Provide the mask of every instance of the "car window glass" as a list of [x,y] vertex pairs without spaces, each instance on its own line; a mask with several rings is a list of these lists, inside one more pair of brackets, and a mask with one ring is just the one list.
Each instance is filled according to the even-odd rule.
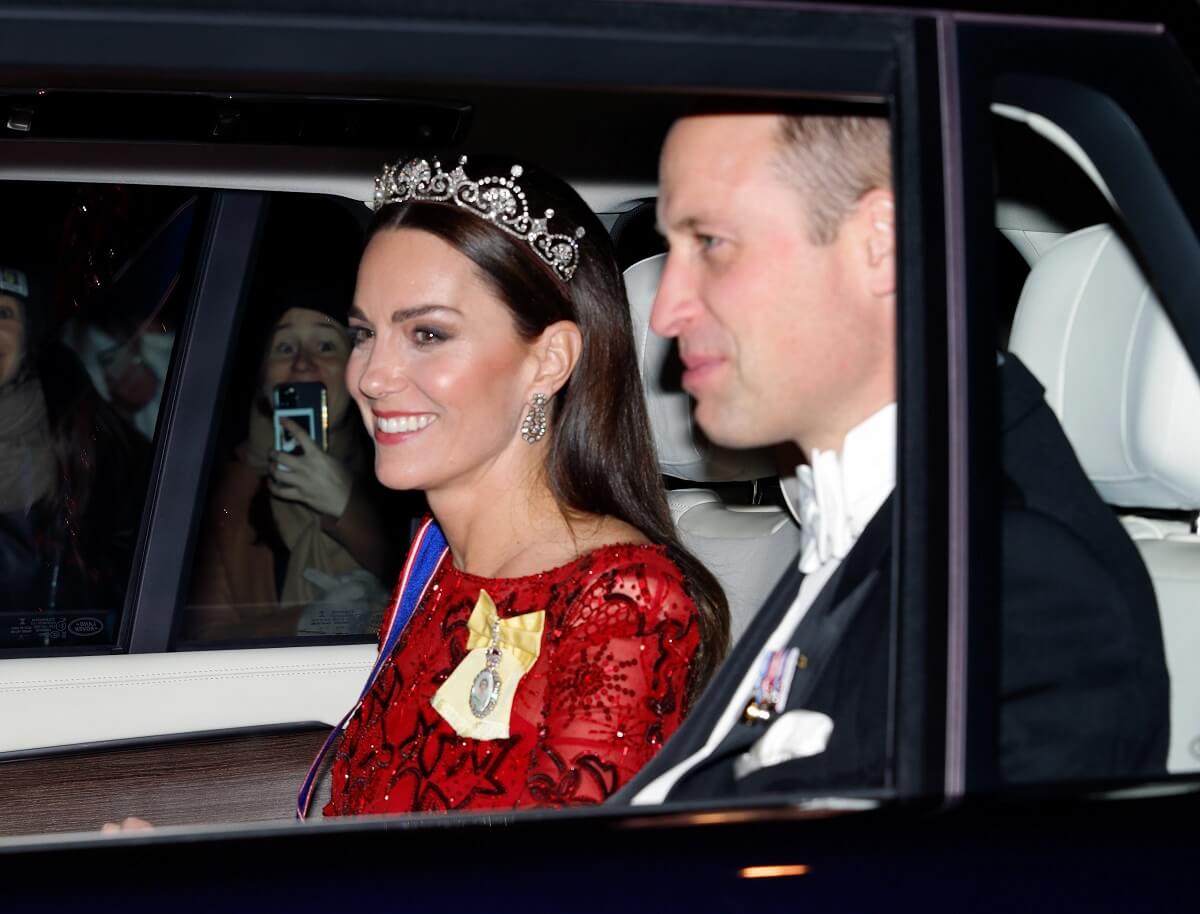
[[[1003,526],[1000,541],[1002,584],[999,756],[1001,778],[1011,783],[1139,778],[1200,768],[1200,707],[1186,643],[1200,580],[1200,540],[1195,531],[1200,489],[1193,470],[1198,442],[1192,430],[1200,416],[1200,383],[1163,308],[1134,238],[1086,153],[1044,120],[1011,106],[998,106],[993,121],[998,199],[996,249],[1001,386]],[[1017,375],[1027,369],[1035,383],[1024,419]]]
[[7,183],[2,188],[6,218],[0,232],[0,581],[0,650],[104,647],[116,642],[149,480],[154,438],[177,332],[192,284],[206,200],[187,190],[116,185]]
[[405,551],[412,522],[421,514],[421,499],[387,491],[374,479],[372,442],[345,385],[344,370],[351,343],[346,326],[367,210],[359,203],[302,195],[279,195],[272,200],[248,294],[238,351],[226,390],[221,432],[213,464],[186,599],[176,630],[179,644],[232,645],[318,638],[373,639]]

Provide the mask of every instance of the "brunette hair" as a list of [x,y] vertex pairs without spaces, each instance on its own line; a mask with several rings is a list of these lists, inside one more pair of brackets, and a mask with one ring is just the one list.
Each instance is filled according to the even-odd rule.
[[[582,351],[569,381],[553,396],[547,471],[551,490],[562,509],[618,518],[640,530],[650,541],[665,546],[668,556],[683,570],[685,586],[699,609],[700,644],[689,675],[689,701],[699,694],[728,649],[730,624],[727,601],[715,577],[678,541],[659,470],[639,373],[628,300],[611,241],[601,222],[570,186],[545,172],[524,164],[520,182],[535,217],[548,208],[555,211],[548,230],[568,234],[582,226],[586,234],[579,240],[578,265],[571,279],[565,283],[526,244],[476,215],[453,204],[410,202],[383,206],[368,231],[368,241],[381,231],[405,228],[425,231],[443,240],[470,259],[512,313],[517,332],[526,339],[535,338],[549,325],[562,319],[576,323],[582,335]],[[513,161],[471,156],[471,174],[509,174]]]

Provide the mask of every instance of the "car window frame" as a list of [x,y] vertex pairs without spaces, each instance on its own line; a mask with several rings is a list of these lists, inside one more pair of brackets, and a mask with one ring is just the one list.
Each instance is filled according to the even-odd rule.
[[247,191],[216,191],[214,195],[198,276],[181,341],[181,348],[163,406],[147,510],[128,597],[121,644],[131,654],[169,651],[190,567],[216,444],[216,437],[249,286],[254,257],[265,211],[266,194]]
[[[945,155],[941,71],[926,56],[944,40],[928,15],[876,14],[851,21],[832,13],[788,9],[760,10],[749,36],[704,31],[716,22],[726,26],[743,22],[731,11],[682,8],[663,12],[654,26],[620,21],[587,27],[532,24],[512,27],[506,35],[504,60],[519,61],[503,72],[507,85],[542,84],[568,89],[615,85],[672,94],[828,98],[886,103],[895,125],[898,192],[906,220],[898,242],[916,265],[901,267],[897,340],[901,370],[902,413],[895,542],[893,635],[896,643],[890,742],[896,774],[876,793],[883,797],[940,795],[945,778],[943,704],[948,683],[944,670],[946,597],[939,577],[948,560],[948,540],[941,522],[947,498],[934,481],[947,463],[948,422],[941,394],[947,389],[944,284],[954,261],[943,252],[942,184],[935,164]],[[486,24],[426,24],[405,34],[395,22],[379,36],[363,30],[355,67],[378,58],[387,37],[387,62],[374,84],[407,87],[423,81],[463,84],[471,79],[493,84],[496,46]],[[139,582],[130,647],[134,653],[170,645],[163,619],[178,606],[183,575],[177,576],[173,600],[166,572]],[[222,56],[222,65],[235,70],[252,45],[256,74],[293,68],[296,86],[321,53],[308,53],[318,35],[305,31],[293,41],[265,47],[248,28]],[[173,478],[193,480],[193,521],[204,486],[188,454],[177,454],[165,461],[154,496]],[[109,44],[92,36],[84,47],[74,43],[66,50],[99,65]],[[175,538],[156,523],[148,535],[146,555],[164,555]],[[189,55],[213,39],[202,27],[193,34],[196,44],[167,68],[173,72],[197,61]],[[589,66],[570,68],[560,65],[571,48],[582,49]],[[600,61],[622,60],[624,69],[615,77]],[[181,356],[192,365],[190,333]],[[483,69],[462,72],[463,58]],[[553,44],[554,56],[540,53]]]
[[[360,24],[353,62],[385,61],[372,83],[406,89],[419,83],[492,85],[501,59],[505,81],[515,91],[529,83],[581,90],[631,86],[641,91],[740,98],[750,95],[884,102],[893,114],[903,205],[914,217],[902,232],[901,247],[920,259],[920,269],[902,270],[900,302],[906,328],[897,335],[901,362],[926,366],[905,369],[901,489],[894,611],[896,687],[904,687],[888,732],[899,768],[880,794],[924,795],[941,788],[943,723],[940,709],[926,710],[941,691],[940,570],[946,560],[940,526],[942,495],[921,480],[940,479],[936,471],[944,462],[944,420],[938,417],[943,389],[941,327],[918,303],[931,296],[923,288],[942,271],[936,172],[909,133],[936,138],[940,132],[934,69],[921,61],[932,45],[931,18],[881,12],[850,20],[829,12],[778,8],[748,19],[731,10],[663,7],[647,22],[619,17],[582,23],[592,12],[567,24],[526,23],[509,26],[501,56],[488,23],[405,23],[399,16],[380,31]],[[130,614],[130,652],[136,654],[166,650],[192,544],[179,530],[196,525],[211,440],[201,449],[186,437],[214,428],[218,396],[204,406],[190,388],[217,390],[213,378],[202,378],[205,354],[229,357],[234,339],[234,301],[215,301],[216,288],[234,288],[210,252],[189,331],[180,342],[180,379],[164,419],[163,449],[151,496],[152,512]],[[285,23],[289,41],[260,43],[253,28],[239,30],[222,50],[221,65],[233,72],[251,54],[255,73],[286,74],[300,86],[317,61],[337,65],[317,44],[325,33],[302,23]],[[78,65],[106,68],[110,51],[121,43],[100,40],[93,30],[87,42],[76,42],[69,30],[59,54],[78,55]],[[225,29],[205,20],[192,32],[194,42],[165,68],[173,72],[200,64],[195,55]],[[119,20],[99,18],[94,29],[121,31]],[[223,204],[215,212],[214,225],[231,217]],[[559,63],[570,57],[584,64],[566,69]],[[925,23],[923,37],[913,37],[917,21]],[[622,71],[612,72],[611,60],[623,60]],[[213,245],[227,243],[215,228]],[[16,28],[35,29],[28,19]]]

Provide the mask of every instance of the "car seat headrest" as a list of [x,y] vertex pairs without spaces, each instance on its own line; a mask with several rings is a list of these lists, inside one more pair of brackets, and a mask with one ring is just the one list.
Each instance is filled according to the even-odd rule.
[[659,337],[649,329],[650,314],[667,255],[659,254],[642,260],[625,270],[625,282],[630,303],[634,334],[651,425],[656,444],[661,472],[666,475],[697,482],[727,482],[753,480],[777,475],[771,449],[731,450],[719,447],[708,441],[694,421],[691,397],[679,386],[678,379],[682,371],[673,341]]
[[610,231],[620,269],[624,271],[634,264],[649,257],[666,252],[666,242],[662,235],[657,231],[655,201],[651,200],[643,200],[621,214],[614,223]]
[[1045,398],[1058,417],[1089,478],[1106,501],[1117,506],[1190,510],[1200,507],[1200,381],[1167,316],[1129,250],[1109,225],[1096,225],[1065,236],[1036,262],[1025,284],[1017,307],[1009,345],[1045,387]]

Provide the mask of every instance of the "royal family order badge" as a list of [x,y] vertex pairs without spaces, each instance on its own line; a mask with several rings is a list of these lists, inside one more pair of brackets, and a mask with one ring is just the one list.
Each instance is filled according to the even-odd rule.
[[502,618],[486,589],[481,591],[468,622],[467,654],[437,691],[431,701],[432,706],[461,736],[479,739],[503,739],[508,737],[514,697],[520,680],[536,662],[540,653],[545,617],[545,611],[525,613]]
[[487,717],[495,708],[500,694],[502,682],[497,669],[502,656],[499,646],[499,634],[500,626],[498,618],[492,620],[491,642],[487,649],[485,667],[477,673],[471,687],[469,698],[470,711],[478,718]]

